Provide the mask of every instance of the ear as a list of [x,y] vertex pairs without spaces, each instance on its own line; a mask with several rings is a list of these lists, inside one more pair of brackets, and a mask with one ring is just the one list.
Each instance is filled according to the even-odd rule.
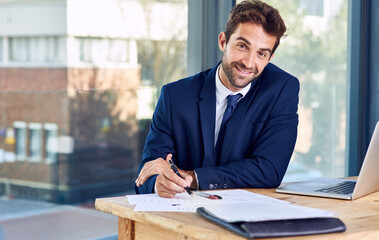
[[226,39],[224,31],[223,33],[222,31],[219,35],[218,40],[218,44],[221,51],[224,52],[226,43]]

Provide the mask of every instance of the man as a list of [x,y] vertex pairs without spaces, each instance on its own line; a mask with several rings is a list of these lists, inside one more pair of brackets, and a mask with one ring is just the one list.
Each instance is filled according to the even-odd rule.
[[[243,1],[231,10],[225,31],[220,34],[218,40],[219,47],[223,54],[221,63],[210,69],[194,76],[171,83],[164,86],[153,117],[150,131],[147,137],[135,189],[137,193],[150,193],[157,192],[160,196],[170,198],[183,191],[188,186],[194,189],[247,188],[276,187],[280,184],[286,170],[296,142],[298,119],[297,111],[299,87],[298,80],[269,62],[272,58],[286,29],[285,25],[277,10],[260,1]],[[177,165],[182,178],[175,174],[168,163],[169,158]]]

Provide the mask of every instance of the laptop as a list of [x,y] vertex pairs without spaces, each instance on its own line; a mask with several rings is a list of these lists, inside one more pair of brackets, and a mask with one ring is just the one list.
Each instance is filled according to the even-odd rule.
[[312,180],[296,183],[283,183],[280,187],[276,189],[276,192],[283,193],[314,196],[334,198],[352,200],[369,194],[374,192],[379,191],[379,122],[377,122],[376,126],[369,145],[366,155],[357,180],[326,178],[317,178]]

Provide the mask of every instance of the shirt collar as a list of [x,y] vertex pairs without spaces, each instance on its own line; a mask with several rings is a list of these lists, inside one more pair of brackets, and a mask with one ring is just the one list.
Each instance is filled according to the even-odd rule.
[[244,88],[237,92],[233,92],[224,86],[221,81],[219,75],[219,70],[221,66],[221,63],[217,68],[215,76],[216,88],[216,99],[217,103],[219,103],[223,101],[228,95],[242,94],[241,100],[246,95],[249,90],[251,86],[251,83],[250,83]]

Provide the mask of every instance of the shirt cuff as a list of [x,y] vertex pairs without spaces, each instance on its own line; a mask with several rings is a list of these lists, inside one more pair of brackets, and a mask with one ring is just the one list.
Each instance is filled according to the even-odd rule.
[[194,173],[196,182],[197,189],[195,190],[200,190],[198,177],[196,172],[194,169]]

